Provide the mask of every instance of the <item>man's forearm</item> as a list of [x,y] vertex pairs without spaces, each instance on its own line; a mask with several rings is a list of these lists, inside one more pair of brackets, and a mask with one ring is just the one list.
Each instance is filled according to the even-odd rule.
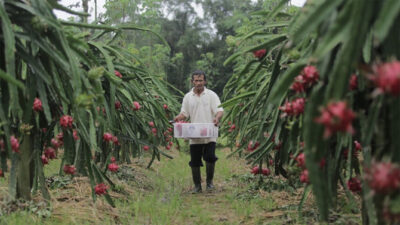
[[219,111],[219,113],[218,111],[215,117],[218,121],[222,118],[223,114],[223,111]]
[[220,120],[223,115],[223,111],[219,111],[219,113],[218,111],[213,121],[215,125],[215,126],[219,126],[219,124]]

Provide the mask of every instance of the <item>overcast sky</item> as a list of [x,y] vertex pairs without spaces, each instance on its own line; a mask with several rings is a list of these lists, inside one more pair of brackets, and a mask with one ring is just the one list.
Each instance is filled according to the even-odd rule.
[[[89,12],[91,15],[89,19],[89,21],[93,21],[94,19],[94,0],[90,0],[89,3]],[[65,6],[74,5],[79,2],[80,4],[82,0],[61,0],[60,3]],[[105,0],[97,0],[98,8],[98,14],[101,13],[105,12],[105,8],[103,7],[105,3]],[[55,10],[55,13],[59,18],[66,19],[72,15],[61,11]],[[291,0],[291,4],[298,6],[303,6],[306,1],[307,0]],[[195,7],[196,10],[198,14],[202,16],[203,12],[202,8],[200,7]],[[77,8],[72,9],[75,11],[82,11],[82,8],[77,9]]]

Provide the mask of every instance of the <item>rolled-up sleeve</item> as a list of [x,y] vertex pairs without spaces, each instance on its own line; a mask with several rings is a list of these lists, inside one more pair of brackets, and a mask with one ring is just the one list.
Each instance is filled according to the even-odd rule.
[[220,106],[221,104],[221,102],[219,98],[216,94],[213,94],[212,101],[213,114],[215,115],[217,112],[224,111],[222,107]]
[[187,119],[189,116],[189,102],[188,102],[189,100],[187,96],[186,94],[182,102],[181,112],[180,113],[184,115]]

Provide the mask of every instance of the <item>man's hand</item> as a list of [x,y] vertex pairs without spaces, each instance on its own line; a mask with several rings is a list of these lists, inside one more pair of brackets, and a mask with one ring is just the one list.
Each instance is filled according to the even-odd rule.
[[219,126],[219,119],[215,118],[213,121],[213,122],[215,126]]
[[175,122],[185,120],[186,118],[182,113],[178,115],[174,118],[174,120]]
[[220,119],[221,119],[223,115],[223,111],[221,111],[217,112],[217,113],[213,121],[213,122],[215,126],[219,126]]

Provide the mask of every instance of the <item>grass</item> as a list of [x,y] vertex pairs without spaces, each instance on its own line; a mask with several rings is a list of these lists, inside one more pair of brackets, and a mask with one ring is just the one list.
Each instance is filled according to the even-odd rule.
[[[134,181],[116,179],[115,175],[110,176],[116,183],[119,190],[129,194],[121,194],[115,191],[111,192],[116,204],[116,208],[111,208],[101,196],[95,203],[91,198],[91,191],[87,178],[77,177],[71,180],[66,180],[62,188],[51,189],[52,200],[49,208],[37,206],[37,202],[28,203],[29,207],[9,214],[0,215],[0,225],[5,224],[115,224],[233,224],[281,224],[285,223],[298,224],[306,224],[315,222],[317,215],[312,213],[306,213],[300,217],[295,207],[301,196],[301,190],[288,193],[284,191],[268,191],[261,189],[254,189],[255,183],[259,180],[249,175],[250,168],[243,159],[235,157],[226,158],[230,152],[228,148],[218,148],[217,153],[218,158],[214,181],[216,188],[213,192],[205,192],[195,195],[191,194],[192,184],[190,167],[188,166],[189,156],[185,151],[169,151],[175,159],[162,158],[161,162],[156,161],[150,169],[145,169],[148,161],[146,157],[137,158],[132,165],[128,165],[134,172]],[[60,160],[54,160],[45,167],[45,175],[58,177]],[[0,178],[0,198],[7,190],[5,180]],[[203,188],[205,186],[205,169],[203,166],[202,171]],[[315,211],[313,204],[309,202],[308,207]],[[180,147],[185,149],[185,143]],[[52,215],[46,217],[46,212]],[[0,202],[0,213],[2,207]]]

